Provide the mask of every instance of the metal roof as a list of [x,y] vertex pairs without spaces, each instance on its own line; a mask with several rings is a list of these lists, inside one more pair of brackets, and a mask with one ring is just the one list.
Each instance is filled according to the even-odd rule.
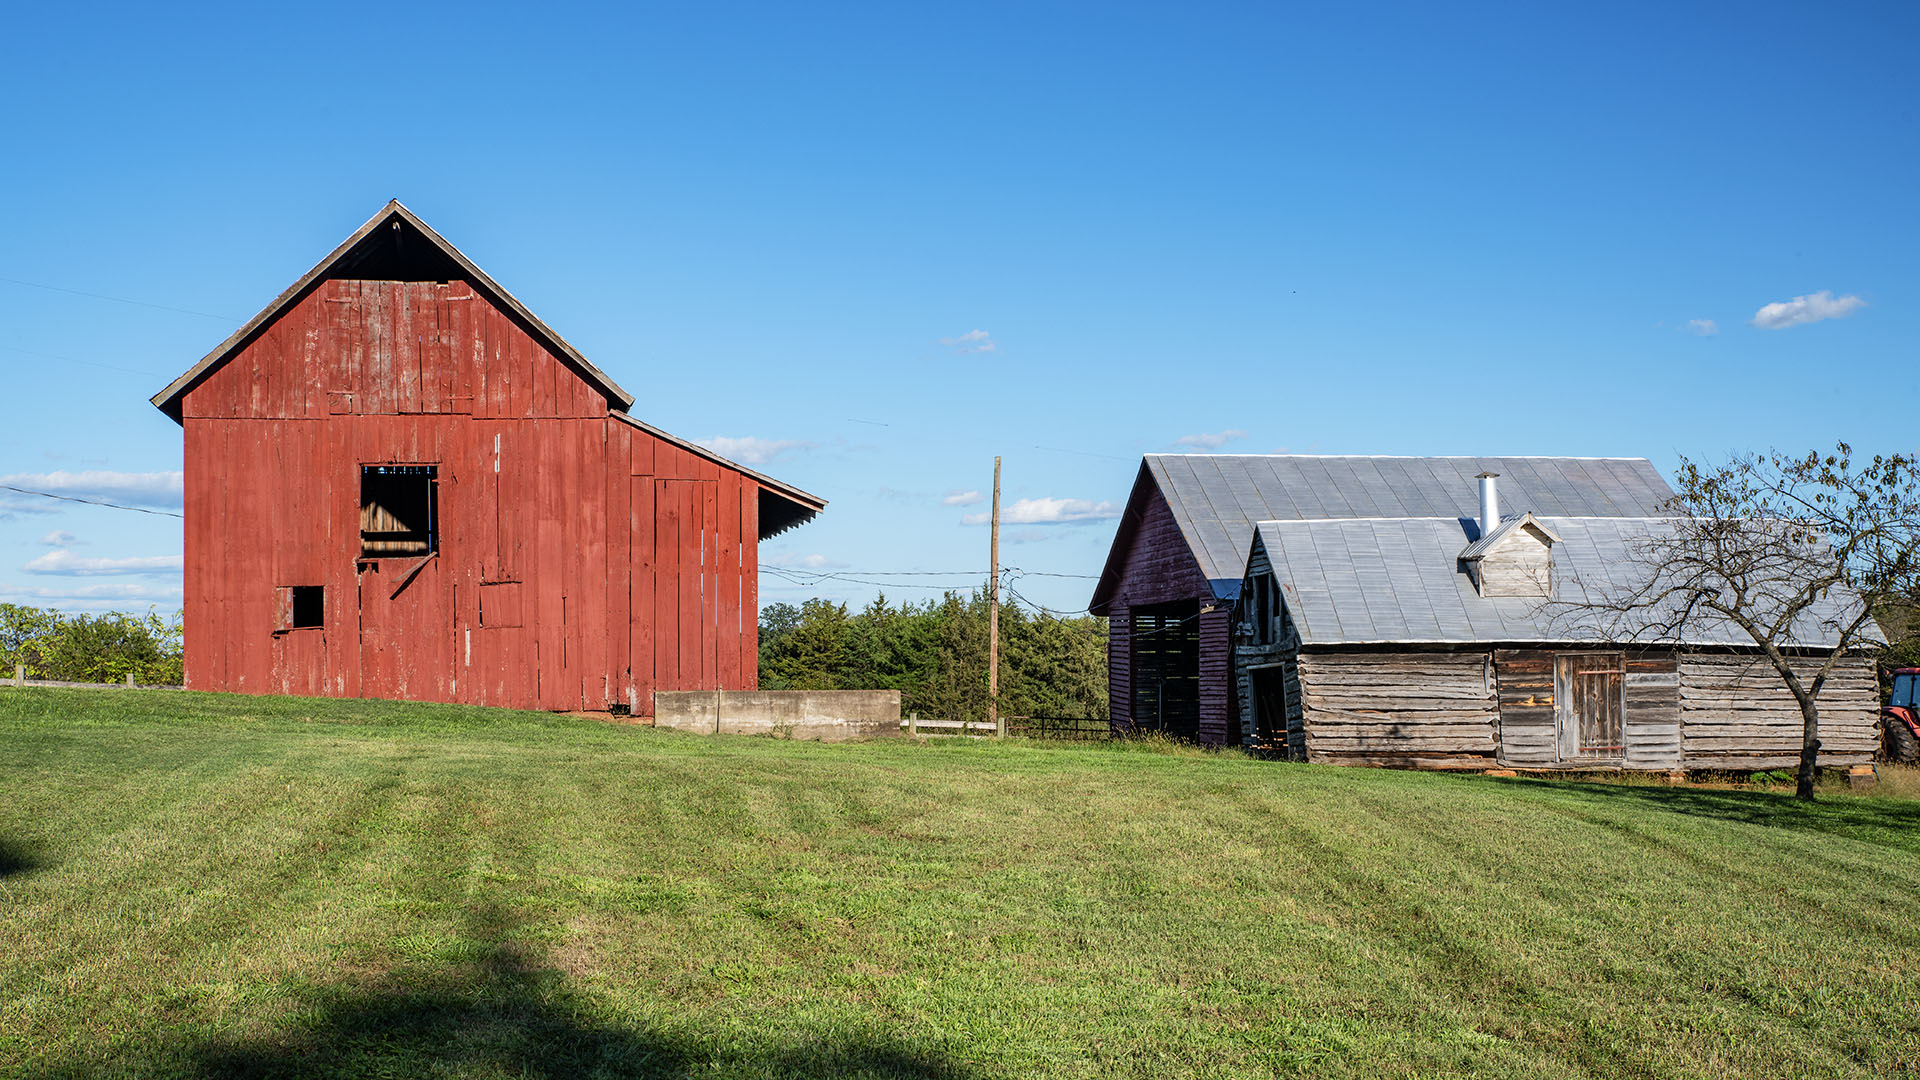
[[[1618,458],[1441,456],[1193,455],[1145,455],[1141,472],[1164,496],[1187,543],[1218,599],[1236,597],[1257,521],[1348,518],[1473,518],[1479,510],[1478,474],[1497,472],[1501,504],[1520,512],[1567,516],[1651,516],[1660,514],[1673,492],[1646,458]],[[1117,591],[1119,572],[1148,487],[1138,481],[1094,597],[1093,608],[1098,613]]]
[[[1634,627],[1612,613],[1574,606],[1617,596],[1647,579],[1639,545],[1656,532],[1671,529],[1670,519],[1647,517],[1547,517],[1541,522],[1562,539],[1553,549],[1553,602],[1521,597],[1482,597],[1460,566],[1462,545],[1469,537],[1469,525],[1459,517],[1259,521],[1257,535],[1273,565],[1288,610],[1305,646],[1388,643],[1601,642],[1634,640]],[[1797,645],[1833,647],[1837,639],[1832,626],[1859,609],[1845,597],[1823,600],[1794,629],[1792,639]],[[1701,623],[1689,627],[1684,645],[1753,645],[1752,639],[1732,623]]]
[[1531,525],[1542,533],[1551,544],[1558,544],[1562,539],[1532,513],[1528,512],[1517,516],[1505,516],[1500,524],[1490,532],[1473,541],[1459,552],[1458,559],[1471,561],[1482,558],[1508,536],[1523,527]]

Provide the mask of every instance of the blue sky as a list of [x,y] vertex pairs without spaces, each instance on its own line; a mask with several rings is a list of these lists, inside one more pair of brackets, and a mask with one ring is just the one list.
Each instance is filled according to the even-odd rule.
[[[457,8],[22,8],[0,45],[6,222],[0,245],[0,482],[177,512],[181,431],[146,402],[392,197],[400,198],[632,392],[640,418],[726,448],[832,501],[824,517],[765,546],[762,561],[877,582],[882,571],[937,571],[901,584],[966,586],[983,576],[988,537],[962,496],[989,488],[993,455],[1005,457],[1007,563],[1031,572],[1097,574],[1141,453],[1200,447],[1246,452],[1646,455],[1669,474],[1677,456],[1850,441],[1869,451],[1911,450],[1920,273],[1915,5],[1558,5],[710,6]],[[178,605],[178,520],[0,492],[0,600],[88,610]],[[1036,576],[1015,582],[1023,596],[1061,609],[1084,607],[1090,581]],[[763,599],[869,598],[872,586],[835,578],[810,588],[767,575]]]

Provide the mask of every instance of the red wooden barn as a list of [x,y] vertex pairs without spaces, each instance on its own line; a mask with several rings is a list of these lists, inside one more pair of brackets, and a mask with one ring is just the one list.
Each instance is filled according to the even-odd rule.
[[557,710],[651,713],[653,691],[757,687],[757,542],[812,518],[825,502],[628,416],[633,398],[396,200],[387,206],[219,347],[151,400],[185,428],[185,679],[190,689],[440,701]]

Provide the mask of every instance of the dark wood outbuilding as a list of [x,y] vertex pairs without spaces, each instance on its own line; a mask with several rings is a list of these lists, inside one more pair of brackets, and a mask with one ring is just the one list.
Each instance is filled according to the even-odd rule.
[[757,542],[818,514],[824,501],[632,418],[633,398],[406,208],[391,202],[240,330],[152,400],[185,428],[185,678],[190,689],[440,701],[543,709],[651,712],[653,691],[757,687]]
[[[1792,692],[1741,630],[1729,623],[1694,622],[1683,640],[1642,640],[1635,622],[1586,603],[1622,595],[1645,580],[1644,540],[1673,528],[1668,518],[1499,515],[1481,519],[1379,517],[1258,523],[1239,600],[1234,667],[1249,742],[1296,759],[1327,763],[1451,769],[1746,770],[1793,767],[1799,759],[1803,721]],[[1878,693],[1870,656],[1843,656],[1821,695],[1821,763],[1830,766],[1864,764],[1877,746]],[[1834,629],[1859,610],[1857,601],[1831,594],[1794,626],[1793,647],[1810,674],[1834,648]]]
[[1396,517],[1471,519],[1479,512],[1476,476],[1489,471],[1501,474],[1513,505],[1562,516],[1643,517],[1657,514],[1672,492],[1646,459],[1430,457],[1343,457],[1300,455],[1150,455],[1144,458],[1090,608],[1109,619],[1110,711],[1117,730],[1160,730],[1219,746],[1253,738],[1235,678],[1235,610],[1258,521]]

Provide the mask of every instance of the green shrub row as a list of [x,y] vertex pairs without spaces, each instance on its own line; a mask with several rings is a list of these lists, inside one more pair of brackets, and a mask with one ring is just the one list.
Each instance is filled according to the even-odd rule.
[[59,611],[0,603],[0,678],[12,678],[17,665],[24,665],[29,679],[98,683],[120,683],[131,673],[137,683],[175,685],[183,681],[183,638],[180,612],[166,618],[151,610],[145,617],[121,613],[67,615]]

